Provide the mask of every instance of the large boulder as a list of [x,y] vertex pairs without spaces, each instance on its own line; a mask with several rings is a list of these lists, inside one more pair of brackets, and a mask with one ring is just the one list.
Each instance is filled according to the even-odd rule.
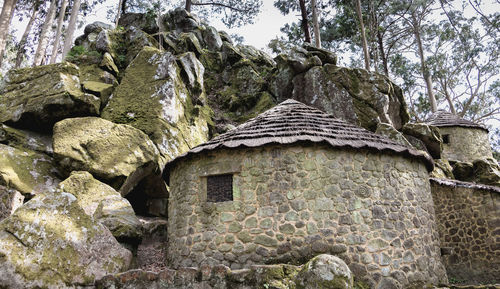
[[11,70],[6,74],[6,85],[2,92],[3,96],[0,99],[0,122],[5,122],[14,126],[28,127],[32,130],[43,130],[50,131],[54,123],[65,118],[72,117],[95,115],[99,115],[100,99],[93,95],[85,93],[81,90],[79,78],[79,70],[76,65],[65,62],[64,63]]
[[54,167],[53,159],[45,154],[25,149],[19,149],[2,144],[0,144],[0,184],[17,190],[25,195],[32,196],[41,192],[54,191],[59,183],[58,172]]
[[95,221],[92,217],[88,216],[78,204],[76,197],[71,194],[62,192],[44,193],[38,195],[18,209],[15,213],[0,223],[0,283],[5,288],[74,288],[78,286],[89,286],[106,274],[115,273],[126,270],[130,263],[132,254],[118,243],[107,228]]
[[117,123],[128,124],[145,132],[157,146],[162,156],[162,161],[165,162],[199,144],[205,142],[208,138],[208,122],[210,122],[210,107],[194,104],[190,95],[180,75],[180,70],[176,62],[177,58],[168,52],[164,52],[152,47],[145,47],[137,56],[127,68],[121,83],[116,89],[106,108],[103,110],[102,117]]
[[478,183],[496,186],[500,186],[500,168],[496,160],[491,158],[486,158],[484,159],[478,159],[473,162],[474,174],[474,180]]
[[442,144],[443,140],[438,128],[434,126],[422,123],[408,123],[403,126],[402,130],[404,134],[409,135],[415,137],[419,139],[423,142],[426,147],[428,151],[434,159],[441,159]]
[[375,133],[383,135],[391,139],[404,146],[411,147],[413,146],[410,143],[401,132],[397,131],[395,128],[388,124],[384,123],[379,123],[375,132]]
[[53,152],[52,145],[52,137],[48,134],[43,134],[27,130],[16,129],[8,126],[4,124],[0,124],[0,143],[13,147],[20,149],[27,149],[47,154],[51,156]]
[[54,149],[54,155],[60,167],[68,173],[75,170],[82,170],[90,172],[96,177],[109,183],[123,195],[129,193],[141,179],[159,169],[159,156],[157,148],[143,132],[129,125],[116,124],[104,119],[93,117],[66,119],[57,123],[54,127],[53,143]]
[[0,186],[0,221],[8,217],[16,211],[23,203],[25,197],[21,193],[16,190],[10,189],[4,186]]
[[90,173],[81,171],[72,172],[71,176],[59,184],[59,190],[75,195],[78,205],[84,209],[85,213],[106,226],[117,240],[125,242],[138,243],[142,234],[141,230],[142,226],[139,220],[136,216],[130,203],[111,187],[93,178]]
[[154,34],[158,32],[159,28],[156,22],[156,18],[153,13],[148,14],[136,13],[126,13],[121,15],[118,22],[118,26],[123,27],[127,27],[134,26],[140,29],[149,34]]
[[305,264],[296,277],[296,281],[297,289],[353,289],[353,276],[349,268],[343,260],[335,256],[324,254],[315,257]]
[[326,64],[322,66],[315,66],[302,73],[295,76],[293,80],[293,98],[322,110],[344,120],[361,126],[372,131],[376,130],[378,123],[386,123],[392,125],[395,129],[399,129],[408,121],[409,117],[401,89],[383,75],[376,73],[369,72],[363,69],[353,69],[336,66],[332,64]]

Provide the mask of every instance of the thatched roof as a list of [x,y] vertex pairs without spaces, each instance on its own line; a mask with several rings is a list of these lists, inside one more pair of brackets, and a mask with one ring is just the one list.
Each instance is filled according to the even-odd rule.
[[374,133],[341,120],[319,110],[294,100],[289,99],[269,110],[225,133],[218,136],[209,141],[194,148],[168,163],[167,168],[175,162],[189,155],[222,148],[257,147],[269,144],[290,144],[302,141],[317,143],[326,143],[334,147],[339,147],[357,149],[367,149],[373,151],[397,154],[424,161],[430,172],[433,168],[433,161],[428,154],[399,144],[384,136]]
[[435,183],[440,185],[443,186],[454,187],[452,188],[458,187],[467,188],[471,189],[482,190],[490,192],[500,193],[500,187],[488,185],[473,183],[460,181],[456,180],[448,179],[430,178],[431,183]]
[[426,122],[428,124],[438,127],[450,127],[454,126],[472,128],[477,128],[482,129],[488,131],[485,127],[481,125],[468,120],[463,119],[456,115],[443,110],[439,110],[432,114]]

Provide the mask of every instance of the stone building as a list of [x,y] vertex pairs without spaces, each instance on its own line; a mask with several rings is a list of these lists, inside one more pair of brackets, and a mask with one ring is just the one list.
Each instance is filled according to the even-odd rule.
[[224,264],[236,269],[256,264],[283,263],[300,263],[320,253],[336,254],[344,259],[355,275],[375,288],[390,288],[438,282],[447,279],[441,259],[428,173],[434,166],[427,154],[400,145],[389,139],[334,118],[327,114],[296,101],[288,100],[232,130],[196,147],[167,164],[164,174],[170,185],[168,232],[168,265],[175,268],[185,266],[199,266],[205,264]]
[[443,139],[443,148],[441,158],[449,160],[465,162],[472,162],[477,159],[492,158],[492,152],[488,137],[488,131],[484,126],[461,118],[443,110],[439,110],[427,120],[428,124],[438,127]]

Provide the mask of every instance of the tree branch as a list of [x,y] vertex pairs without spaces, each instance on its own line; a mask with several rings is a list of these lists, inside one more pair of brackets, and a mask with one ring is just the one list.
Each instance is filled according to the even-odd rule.
[[191,5],[196,6],[218,6],[230,9],[231,10],[237,11],[240,12],[246,12],[243,10],[223,3],[213,2],[202,2],[204,3],[196,2],[192,2]]

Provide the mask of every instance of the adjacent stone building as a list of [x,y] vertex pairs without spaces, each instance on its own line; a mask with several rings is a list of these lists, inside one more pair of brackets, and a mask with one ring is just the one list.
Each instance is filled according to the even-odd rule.
[[436,219],[443,252],[442,260],[447,270],[448,276],[457,280],[466,280],[479,283],[497,281],[500,274],[500,187],[490,186],[453,180],[436,179],[432,178],[431,183],[432,194],[435,205]]
[[439,282],[447,278],[441,259],[428,173],[434,166],[427,154],[400,145],[384,137],[334,118],[320,111],[293,100],[288,100],[257,117],[169,162],[164,170],[171,189],[168,210],[169,231],[168,265],[172,267],[224,264],[236,269],[256,264],[291,262],[300,263],[320,253],[336,254],[344,259],[355,275],[375,288],[391,288]]
[[472,162],[477,159],[492,158],[492,152],[488,137],[488,131],[484,126],[464,119],[443,110],[439,110],[427,120],[428,124],[438,127],[443,139],[443,149],[441,157],[443,159],[465,162]]

